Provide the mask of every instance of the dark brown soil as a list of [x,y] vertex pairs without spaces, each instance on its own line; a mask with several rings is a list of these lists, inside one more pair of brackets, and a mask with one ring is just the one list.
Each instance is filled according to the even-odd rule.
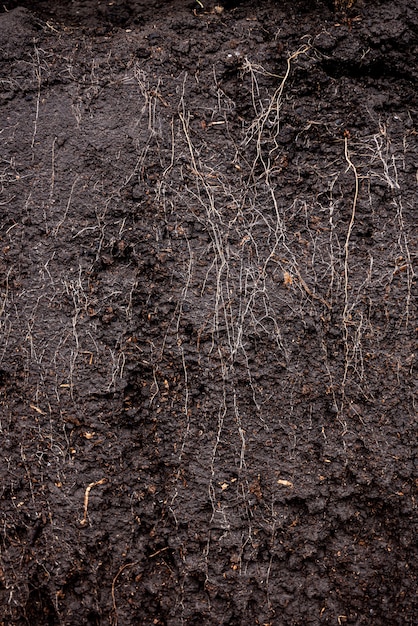
[[281,625],[333,624],[412,625],[417,623],[417,334],[416,251],[418,14],[414,0],[346,2],[305,1],[232,3],[216,9],[212,3],[135,1],[3,2],[0,16],[1,114],[0,401],[1,458],[0,625]]

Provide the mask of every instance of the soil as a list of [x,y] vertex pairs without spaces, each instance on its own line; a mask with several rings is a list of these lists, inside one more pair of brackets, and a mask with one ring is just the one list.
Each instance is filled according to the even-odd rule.
[[281,625],[332,624],[413,625],[417,614],[417,336],[416,249],[418,14],[412,0],[233,2],[218,7],[212,3],[135,1],[3,2],[0,15],[1,111],[0,403],[1,461],[0,623],[4,625]]

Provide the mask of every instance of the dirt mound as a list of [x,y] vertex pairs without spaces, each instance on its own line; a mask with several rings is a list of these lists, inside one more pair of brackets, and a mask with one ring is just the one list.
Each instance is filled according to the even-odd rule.
[[417,612],[416,489],[416,336],[417,38],[417,13],[409,1],[232,3],[218,6],[204,2],[79,2],[6,2],[0,15],[1,112],[0,385],[1,474],[0,623],[52,625],[214,624],[247,625],[345,624],[412,625]]

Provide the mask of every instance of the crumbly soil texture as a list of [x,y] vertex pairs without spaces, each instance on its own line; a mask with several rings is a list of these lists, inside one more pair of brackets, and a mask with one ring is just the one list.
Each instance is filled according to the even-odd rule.
[[0,12],[0,228],[0,431],[1,435],[0,624],[21,626],[136,625],[413,625],[417,616],[417,294],[416,290],[417,210],[417,10],[412,0],[238,2],[138,1],[6,2]]

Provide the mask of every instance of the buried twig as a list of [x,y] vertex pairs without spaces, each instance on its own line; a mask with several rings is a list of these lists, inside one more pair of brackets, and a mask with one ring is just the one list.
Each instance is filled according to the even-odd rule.
[[99,485],[104,484],[107,480],[106,478],[102,478],[101,480],[94,482],[90,483],[87,487],[85,491],[84,500],[84,510],[83,517],[79,522],[81,526],[83,526],[87,525],[88,521],[88,508],[89,494],[92,488]]

